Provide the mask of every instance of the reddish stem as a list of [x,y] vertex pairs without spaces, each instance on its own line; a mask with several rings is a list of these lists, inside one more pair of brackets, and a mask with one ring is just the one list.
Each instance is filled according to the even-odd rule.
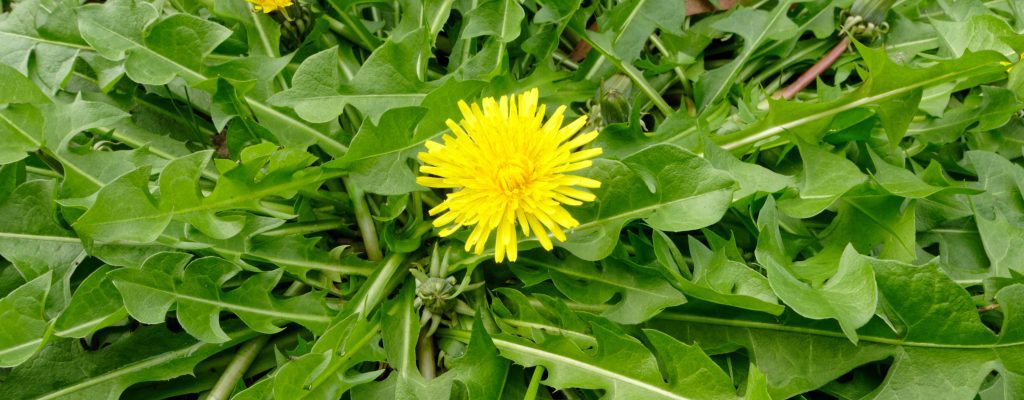
[[736,5],[737,0],[720,0],[719,3],[722,8],[717,8],[707,0],[686,0],[685,3],[686,15],[689,16],[710,12],[729,9]]
[[843,39],[831,50],[810,68],[797,78],[798,79],[788,86],[775,94],[776,99],[780,97],[787,100],[791,99],[799,92],[815,81],[817,77],[831,66],[844,52],[850,43],[849,37],[843,37]]

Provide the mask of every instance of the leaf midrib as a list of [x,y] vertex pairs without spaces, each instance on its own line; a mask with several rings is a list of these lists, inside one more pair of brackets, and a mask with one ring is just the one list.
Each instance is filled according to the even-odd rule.
[[[156,366],[177,358],[186,357],[196,352],[205,347],[222,347],[226,344],[216,344],[200,342],[188,347],[181,349],[165,353],[129,364],[124,368],[118,369],[93,377],[88,380],[61,389],[47,394],[36,399],[38,400],[57,399],[68,394],[76,392],[80,390],[142,370]],[[236,339],[254,334],[254,331],[246,329],[238,332],[233,332],[230,336]]]
[[0,120],[2,120],[10,126],[23,137],[29,140],[37,148],[58,161],[66,168],[73,170],[91,182],[97,187],[103,187],[103,182],[87,173],[75,164],[60,154],[56,150],[50,151],[43,143],[32,136],[21,126],[15,123],[4,114],[0,112]]
[[691,400],[691,399],[672,392],[654,385],[621,374],[574,358],[516,343],[499,338],[492,338],[494,345],[499,348],[503,347],[512,350],[518,351],[548,360],[570,365],[576,368],[626,384],[642,390],[649,393],[658,395],[667,398],[679,400]]
[[957,70],[935,77],[917,82],[910,85],[854,100],[789,122],[769,127],[733,141],[726,142],[719,144],[723,149],[730,150],[768,138],[774,135],[820,119],[832,116],[851,109],[870,104],[874,102],[903,94],[916,89],[925,87],[955,77],[968,74],[992,65],[982,64],[963,70]]
[[[768,322],[761,322],[730,318],[720,318],[669,311],[665,311],[651,318],[656,319],[683,322],[702,323],[712,325],[796,333],[836,338],[848,341],[845,333],[820,329],[795,326],[789,326]],[[1001,343],[977,344],[961,344],[908,341],[900,339],[875,336],[858,335],[860,342],[868,342],[887,345],[924,348],[955,349],[969,349],[980,350],[1024,346],[1024,341]],[[592,305],[566,301],[566,305],[573,310],[598,313],[609,307],[604,305]],[[531,304],[540,306],[539,300],[531,300]]]
[[[66,338],[69,333],[85,328],[93,326],[96,324],[101,322],[110,317],[110,315],[106,315],[90,320],[57,332],[52,333],[51,335]],[[23,348],[28,347],[35,346],[40,344],[50,337],[49,335],[44,335],[44,337],[33,339],[8,348],[0,349],[0,355],[3,355],[14,352]]]
[[123,282],[144,287],[150,290],[166,294],[174,297],[179,300],[185,300],[218,307],[218,308],[255,314],[269,317],[273,317],[289,321],[300,321],[320,323],[328,323],[332,320],[331,317],[312,314],[302,314],[291,312],[274,311],[221,301],[192,296],[175,291],[169,291],[164,289],[138,283],[133,281],[121,280]]
[[889,226],[885,224],[867,209],[861,205],[854,201],[845,201],[857,210],[868,217],[869,220],[873,222],[898,241],[905,251],[913,254],[915,250],[914,247],[905,242],[903,238]]
[[94,222],[87,225],[92,226],[102,226],[148,220],[166,217],[174,218],[176,216],[197,212],[222,210],[243,202],[253,200],[258,200],[278,192],[292,190],[310,184],[341,176],[342,172],[330,172],[313,175],[311,179],[290,180],[283,184],[273,186],[256,191],[248,192],[244,195],[231,197],[227,199],[212,203],[203,202],[195,206],[159,212],[161,213],[129,218],[121,218],[113,220]]
[[46,44],[80,50],[94,50],[88,46],[70,42],[59,41],[41,38],[8,31],[0,31],[0,35],[5,35]]
[[533,260],[529,259],[520,260],[523,264],[536,266],[559,272],[574,277],[584,279],[590,281],[597,282],[620,288],[625,290],[638,292],[641,294],[667,299],[672,298],[669,296],[638,287],[629,285],[624,282],[604,278],[602,274],[590,275],[561,267],[561,265],[551,265]]

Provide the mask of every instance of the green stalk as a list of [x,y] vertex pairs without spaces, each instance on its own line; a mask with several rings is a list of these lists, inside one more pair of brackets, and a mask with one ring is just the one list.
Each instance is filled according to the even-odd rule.
[[303,235],[338,229],[346,225],[343,220],[321,220],[317,221],[291,224],[284,226],[262,233],[262,235],[275,237],[282,236],[287,236],[296,234]]
[[338,0],[328,0],[329,4],[337,13],[341,23],[352,31],[356,39],[355,43],[368,50],[372,51],[380,45],[380,40],[371,34],[368,30],[362,23],[347,12],[341,5]]
[[530,382],[523,400],[535,400],[539,389],[540,380],[543,375],[544,371],[544,367],[538,364],[534,369]]
[[41,168],[30,166],[26,166],[26,172],[32,174],[51,178],[60,179],[63,177],[59,172],[53,170]]
[[432,335],[428,336],[426,335],[428,327],[424,327],[421,331],[420,337],[417,346],[417,355],[418,365],[421,375],[428,380],[436,377],[436,360],[435,356],[436,352]]
[[401,267],[407,255],[403,253],[393,253],[389,257],[366,282],[350,303],[353,308],[351,312],[359,315],[366,316],[384,299],[389,291],[389,283],[396,280],[395,278],[409,271]]
[[642,73],[630,64],[616,58],[611,54],[610,49],[603,48],[591,39],[586,32],[582,32],[576,31],[575,33],[588,43],[614,65],[621,71],[632,79],[639,89],[645,93],[653,104],[657,108],[666,116],[673,114],[675,110],[671,108],[657,90],[644,78]]
[[[683,88],[682,101],[690,115],[695,115],[696,111],[695,105],[690,97],[693,93],[692,85],[690,83],[681,67],[676,66],[673,69]],[[667,57],[670,53],[657,35],[652,34],[649,38],[651,42],[655,47],[660,52]]]
[[351,199],[359,228],[364,242],[368,259],[372,261],[377,261],[382,259],[383,255],[380,247],[375,225],[374,220],[369,212],[364,193],[361,189],[356,186],[346,177],[343,181]]
[[226,400],[232,393],[239,379],[241,379],[249,368],[255,358],[266,344],[271,335],[261,335],[241,345],[231,362],[222,374],[207,396],[207,400]]

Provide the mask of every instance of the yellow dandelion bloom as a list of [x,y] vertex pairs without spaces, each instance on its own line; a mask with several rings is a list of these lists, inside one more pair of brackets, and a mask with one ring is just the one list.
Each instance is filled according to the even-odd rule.
[[581,117],[562,127],[565,106],[558,107],[549,119],[545,121],[545,106],[538,103],[538,89],[532,89],[516,97],[484,98],[481,105],[458,102],[464,118],[457,124],[451,118],[446,122],[453,134],[443,136],[443,144],[432,141],[426,141],[427,151],[419,153],[419,159],[425,164],[420,167],[421,176],[416,179],[418,183],[426,187],[452,189],[443,202],[429,211],[430,216],[445,213],[432,221],[442,237],[450,235],[464,227],[473,227],[464,247],[480,255],[492,234],[495,230],[494,256],[498,263],[506,257],[512,262],[517,258],[517,225],[527,238],[532,231],[545,250],[553,249],[549,234],[561,241],[565,240],[564,229],[580,225],[564,207],[580,205],[595,199],[593,194],[575,187],[598,188],[601,182],[567,173],[590,167],[591,159],[603,153],[600,148],[578,149],[598,137],[597,130],[577,135],[586,122],[586,117]]
[[1004,66],[1008,66],[1009,67],[1006,71],[1008,73],[1012,72],[1015,67],[1017,63],[1019,63],[1024,60],[1024,52],[1022,52],[1019,57],[1017,62],[1001,61],[1000,64]]
[[245,0],[254,5],[253,7],[255,11],[269,14],[270,13],[278,10],[282,10],[294,4],[292,0]]

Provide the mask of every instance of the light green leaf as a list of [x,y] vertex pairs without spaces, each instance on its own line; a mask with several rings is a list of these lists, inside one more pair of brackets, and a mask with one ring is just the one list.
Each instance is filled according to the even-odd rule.
[[833,319],[837,320],[846,336],[855,344],[859,340],[856,329],[867,323],[875,313],[878,296],[874,273],[869,263],[850,246],[843,251],[834,275],[823,285],[813,286],[799,280],[792,271],[792,263],[785,254],[773,202],[770,197],[758,217],[758,224],[761,230],[758,240],[756,255],[758,262],[767,269],[768,280],[776,294],[784,303],[803,316],[813,319]]
[[19,104],[14,104],[0,110],[0,166],[24,159],[29,153],[37,150],[42,146],[43,136],[43,118],[39,109],[33,105]]
[[149,167],[143,167],[122,176],[100,190],[93,205],[72,226],[84,238],[102,241],[152,242],[161,235],[172,219],[192,224],[211,237],[224,239],[238,233],[245,221],[237,217],[218,217],[215,213],[233,209],[248,210],[283,216],[259,204],[262,198],[270,195],[291,198],[299,189],[318,186],[322,175],[318,168],[306,168],[314,160],[308,153],[291,148],[279,149],[270,144],[250,146],[241,154],[241,164],[227,163],[221,165],[222,169],[217,185],[208,196],[202,197],[199,192],[198,179],[211,153],[201,152],[172,161],[161,175],[159,200],[149,190]]
[[159,85],[168,84],[176,75],[195,85],[206,79],[201,73],[203,59],[230,35],[230,31],[220,25],[186,14],[176,14],[154,23],[159,15],[158,10],[150,4],[131,0],[120,0],[102,5],[94,4],[83,6],[79,12],[79,25],[84,39],[105,57],[112,60],[125,60],[125,70],[130,78],[139,83]]
[[33,82],[18,71],[13,68],[0,63],[0,103],[48,103],[49,99]]
[[[817,103],[801,103],[769,100],[770,108],[765,117],[737,132],[715,137],[715,141],[722,147],[728,150],[746,149],[760,142],[775,138],[784,132],[790,132],[801,137],[806,141],[817,142],[835,116],[845,111],[866,106],[876,106],[894,98],[898,98],[916,90],[952,82],[977,84],[997,79],[1006,71],[999,63],[1005,59],[1002,55],[991,51],[968,53],[957,59],[939,61],[926,68],[912,68],[894,64],[882,50],[859,46],[858,51],[865,60],[869,71],[868,79],[860,87],[838,99]],[[685,131],[678,134],[666,137],[665,141],[672,142],[688,136]]]
[[277,94],[269,100],[271,104],[292,107],[302,118],[312,122],[326,122],[337,118],[346,105],[352,105],[375,121],[387,110],[393,108],[419,105],[429,87],[422,82],[424,78],[420,76],[415,63],[406,62],[404,55],[415,54],[424,44],[424,35],[413,32],[400,39],[389,40],[375,51],[362,66],[349,83],[343,83],[338,65],[336,48],[325,50],[305,60],[293,77],[293,87]]
[[220,344],[201,343],[185,333],[173,333],[164,326],[143,327],[126,335],[108,346],[92,351],[83,349],[78,339],[65,339],[53,341],[43,349],[34,361],[13,369],[0,387],[0,397],[7,398],[106,400],[118,399],[124,391],[134,384],[150,381],[161,381],[194,373],[195,366],[201,361],[256,335],[254,332],[231,324],[230,335],[233,340]]
[[363,361],[377,361],[383,358],[370,342],[380,338],[380,320],[368,321],[356,315],[350,315],[335,323],[322,334],[314,344],[311,352],[281,367],[274,378],[273,385],[274,398],[313,399],[329,400],[338,398],[353,387],[373,381],[385,371],[377,370],[362,372],[352,368]]
[[462,33],[462,38],[467,39],[487,35],[494,36],[501,42],[510,42],[516,39],[520,34],[520,26],[525,14],[518,1],[514,0],[486,0],[470,11],[467,16],[468,22]]
[[396,195],[424,189],[416,181],[416,176],[408,161],[409,157],[421,148],[409,144],[416,142],[413,136],[416,126],[427,110],[417,107],[391,108],[383,114],[379,124],[374,124],[371,120],[364,121],[354,139],[349,152],[343,157],[326,166],[331,167],[340,167],[348,171],[352,182],[368,192],[386,195]]
[[13,291],[0,300],[0,323],[5,327],[0,333],[0,367],[12,367],[20,364],[27,360],[40,348],[43,341],[49,334],[50,324],[45,315],[46,298],[50,290],[52,274],[46,273],[32,280]]
[[691,280],[684,277],[683,273],[690,275],[689,268],[676,246],[663,232],[655,231],[652,240],[659,265],[667,271],[671,282],[686,295],[710,302],[778,315],[784,311],[785,307],[778,304],[777,298],[772,291],[766,278],[759,273],[738,262],[726,258],[726,253],[722,251],[712,251],[693,238],[689,236],[689,248],[694,267]]
[[831,205],[844,194],[851,189],[865,181],[866,177],[857,166],[850,161],[843,155],[834,154],[811,143],[797,141],[803,164],[803,170],[797,197],[783,197],[779,203],[780,209],[786,214],[800,218],[807,218],[818,214]]
[[88,48],[79,36],[75,25],[76,9],[80,3],[74,0],[23,0],[0,20],[0,63],[10,66],[38,83],[43,92],[51,94],[61,89],[81,52]]
[[[605,391],[605,397],[616,399],[736,399],[736,392],[728,377],[699,347],[686,345],[658,331],[643,330],[654,350],[654,354],[638,340],[622,333],[605,322],[595,321],[591,324],[595,345],[593,350],[583,350],[565,336],[545,334],[543,340],[534,341],[506,334],[493,335],[493,342],[502,356],[527,367],[542,366],[548,371],[543,384],[557,389],[576,388],[599,389]],[[463,340],[469,339],[469,333],[459,333]]]
[[581,223],[567,234],[568,241],[558,244],[581,258],[589,260],[601,259],[611,253],[622,227],[632,220],[641,219],[652,227],[663,231],[684,231],[702,228],[718,221],[730,205],[735,183],[728,173],[716,169],[706,160],[678,147],[666,145],[657,145],[625,158],[621,161],[599,160],[584,173],[589,177],[602,182],[602,188],[593,190],[598,200],[570,210]]
[[[665,308],[685,303],[685,297],[660,276],[654,273],[640,269],[630,263],[610,257],[597,262],[587,261],[568,255],[563,260],[549,254],[540,252],[529,255],[525,255],[510,267],[528,286],[538,284],[543,280],[550,279],[559,290],[571,300],[586,304],[605,304],[611,302],[611,307],[603,312],[602,316],[619,323],[628,324],[637,324],[645,321]],[[528,269],[540,269],[540,275]]]
[[1017,55],[1021,40],[1017,36],[1014,31],[1005,20],[992,14],[985,15],[976,15],[965,21],[948,21],[937,19],[931,21],[944,44],[956,57],[960,57],[967,51],[995,50],[1007,56]]
[[705,73],[697,83],[695,90],[695,97],[700,109],[705,109],[724,95],[733,84],[740,70],[760,47],[770,40],[778,40],[792,36],[797,29],[796,25],[786,17],[786,13],[790,8],[792,1],[783,1],[778,3],[771,12],[750,8],[740,8],[721,20],[716,21],[713,27],[719,30],[737,34],[743,38],[743,49],[736,58],[731,59],[728,64]]
[[58,222],[53,201],[54,182],[50,181],[34,180],[18,186],[0,206],[0,256],[9,261],[25,280],[33,280],[40,276],[52,273],[54,287],[48,299],[49,309],[56,315],[66,304],[70,288],[65,285],[86,253],[77,237]]
[[78,338],[84,337],[99,329],[120,321],[128,316],[123,304],[121,296],[107,274],[115,268],[105,265],[90,274],[75,290],[68,305],[61,314],[53,323],[56,336]]
[[705,144],[703,156],[717,169],[728,171],[737,180],[739,188],[733,195],[734,201],[746,198],[756,192],[774,193],[789,187],[797,186],[795,180],[790,176],[780,174],[754,163],[743,162],[729,152],[722,149],[709,140]]
[[218,258],[202,258],[189,262],[190,255],[183,253],[160,253],[147,259],[140,269],[120,269],[108,273],[124,300],[126,309],[132,317],[144,323],[160,323],[171,306],[177,304],[177,318],[188,333],[206,342],[219,343],[231,339],[222,329],[218,316],[222,310],[233,312],[247,325],[258,332],[275,333],[282,329],[278,324],[282,321],[296,322],[317,334],[322,333],[330,320],[322,292],[282,299],[276,298],[271,292],[281,278],[281,270],[256,274],[246,280],[236,289],[224,293],[220,287],[239,272],[239,266]]

